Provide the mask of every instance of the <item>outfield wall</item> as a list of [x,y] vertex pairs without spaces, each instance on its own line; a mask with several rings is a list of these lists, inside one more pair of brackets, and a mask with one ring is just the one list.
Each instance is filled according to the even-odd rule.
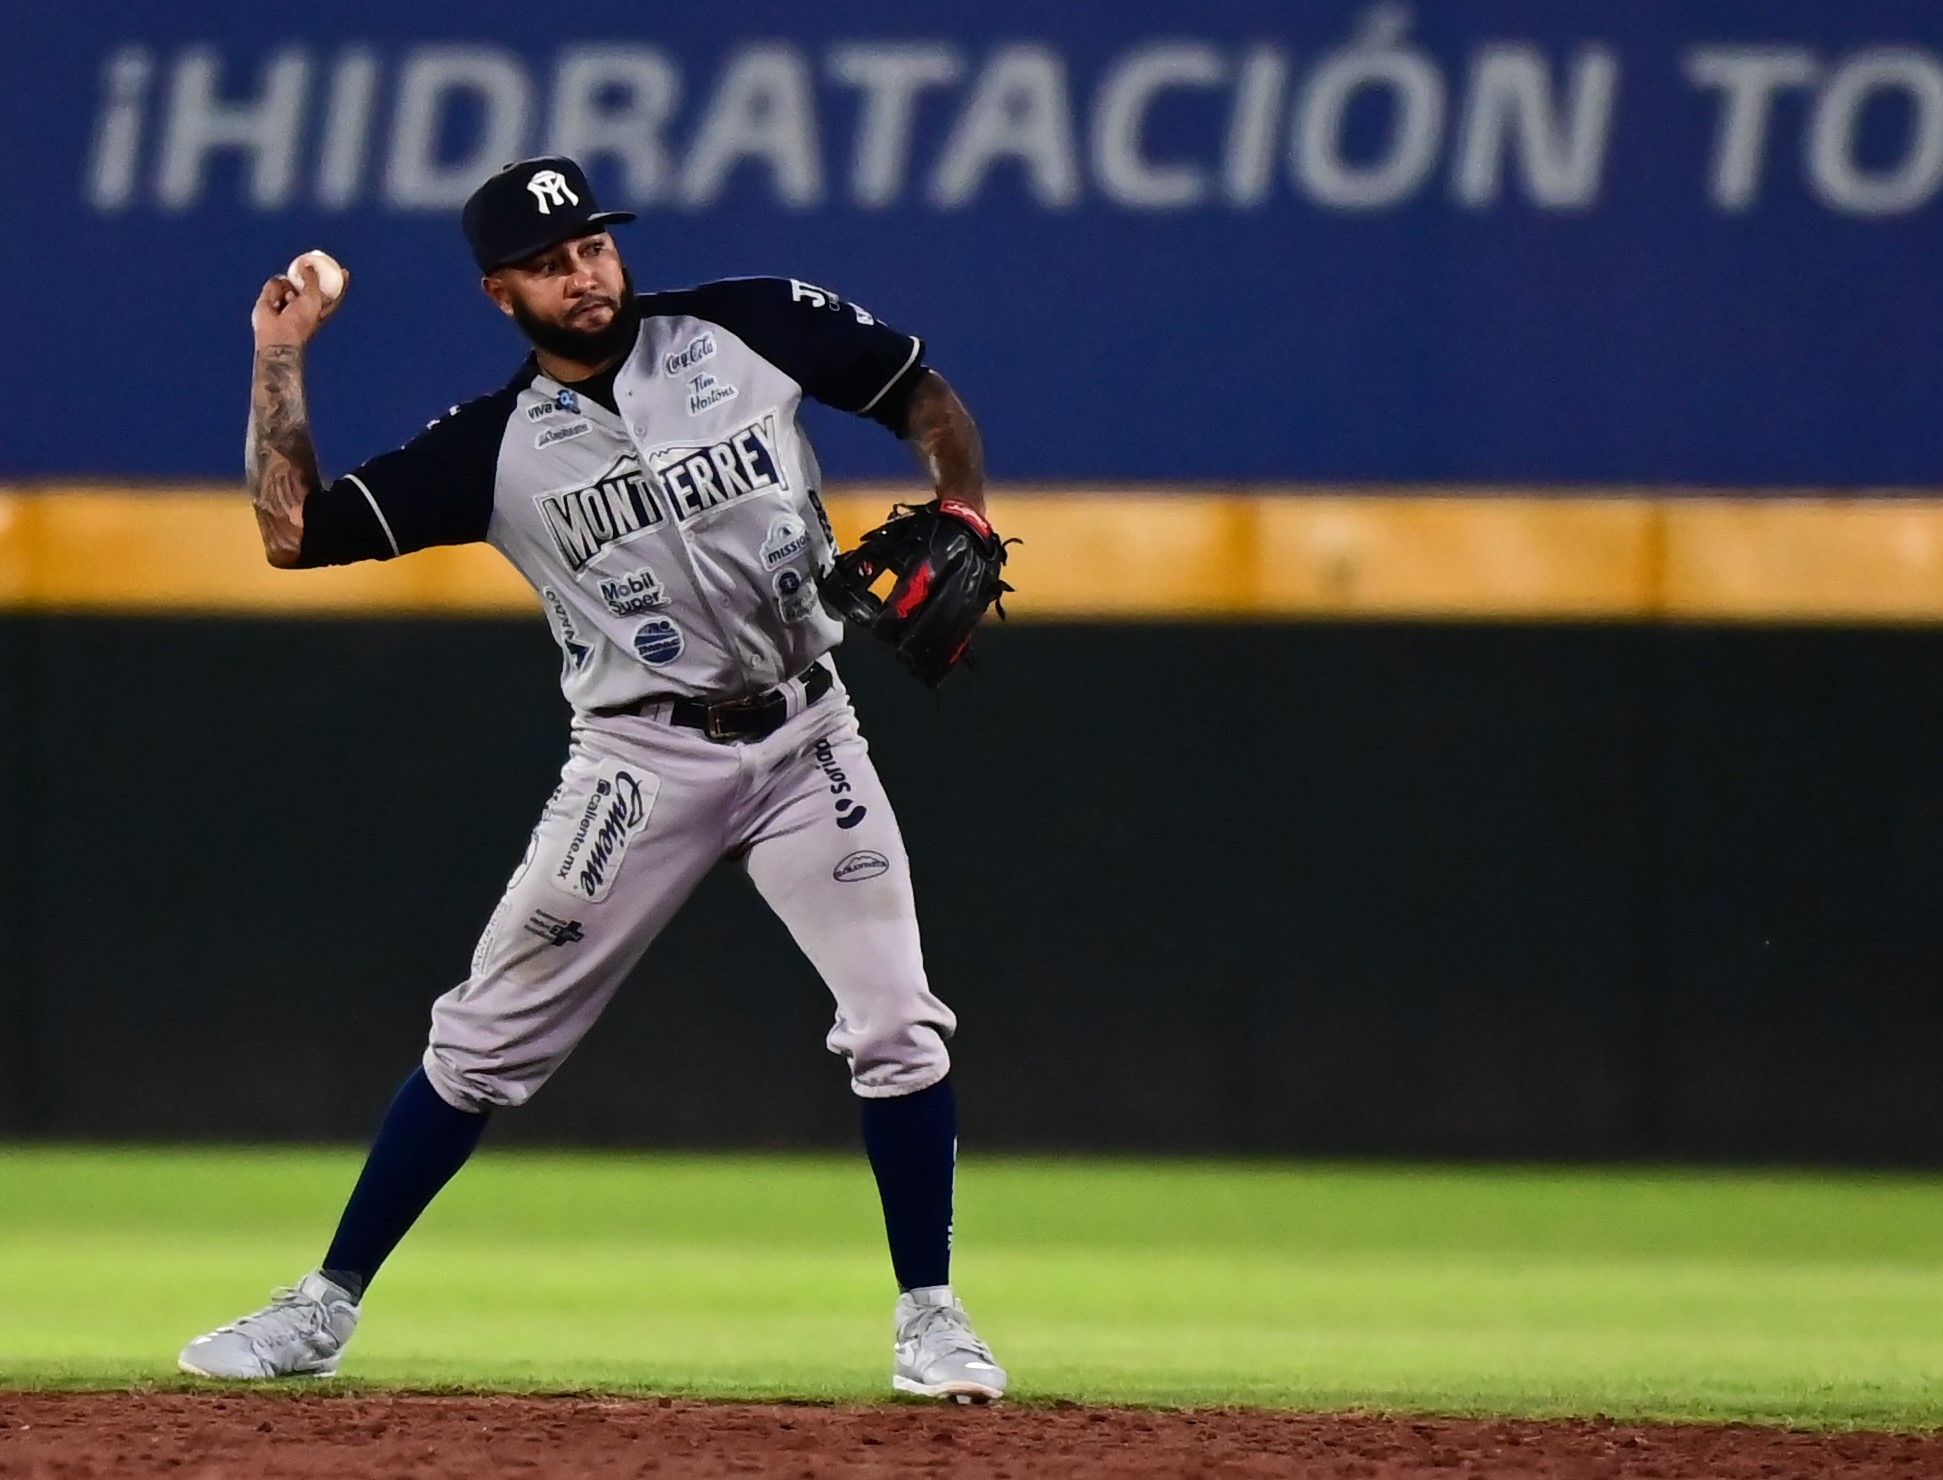
[[[360,1135],[481,923],[558,761],[564,720],[534,599],[486,550],[433,551],[378,568],[282,574],[264,567],[238,489],[249,305],[265,275],[315,245],[353,269],[353,296],[307,357],[322,464],[340,472],[509,374],[524,346],[481,298],[455,223],[467,190],[509,157],[558,147],[585,159],[642,288],[757,272],[826,283],[926,341],[981,423],[1020,590],[987,672],[932,706],[866,650],[847,659],[915,837],[939,983],[965,1009],[974,1134],[1013,1144],[1939,1160],[1929,1147],[1942,830],[1943,422],[1934,405],[1943,262],[1943,23],[1903,0],[1696,6],[1653,0],[1026,5],[997,0],[653,7],[589,0],[565,14],[479,0],[454,17],[380,0],[295,11],[230,0],[142,8],[78,0],[0,55],[1,181],[28,225],[0,241],[0,966],[0,1133]],[[821,1055],[819,993],[755,905],[724,884],[698,900],[599,1039],[511,1134],[696,1143],[842,1137],[850,1110]],[[908,450],[870,423],[809,407],[839,532],[850,539],[914,486]],[[749,1064],[684,1060],[685,1046],[746,1040]]]
[[[852,643],[843,662],[911,843],[934,980],[965,1020],[958,1046],[969,1136],[985,1146],[1507,1156],[1757,1157],[1938,1164],[1943,852],[1943,626],[1898,624],[1417,617],[1141,622],[1026,618],[991,634],[985,668],[930,699],[870,648]],[[0,1133],[66,1137],[361,1138],[419,1047],[427,1003],[463,966],[562,756],[564,719],[544,624],[493,617],[166,615],[13,602],[0,634]],[[594,1036],[532,1108],[506,1118],[506,1139],[690,1145],[846,1144],[853,1115],[837,1064],[820,1050],[829,1010],[818,983],[744,884],[717,876],[664,938]]]
[[[760,272],[824,283],[916,333],[980,418],[998,475],[1013,478],[1819,486],[1933,483],[1943,452],[1933,393],[1943,259],[1943,25],[1934,6],[1901,0],[1702,5],[1664,0],[1485,0],[1407,5],[1354,0],[1116,0],[1111,4],[745,0],[733,9],[593,0],[542,13],[520,0],[475,0],[459,9],[352,0],[299,9],[238,0],[150,6],[70,0],[61,24],[17,27],[0,64],[0,191],[22,224],[0,235],[0,477],[226,478],[237,465],[249,306],[265,276],[317,245],[352,268],[352,297],[314,349],[312,399],[327,463],[340,469],[403,440],[452,403],[502,384],[524,348],[482,298],[456,222],[465,193],[508,159],[557,147],[584,157],[603,202],[642,212],[619,236],[642,287]],[[827,464],[853,476],[894,477],[905,458],[877,427],[831,420]],[[83,348],[88,371],[49,380]]]

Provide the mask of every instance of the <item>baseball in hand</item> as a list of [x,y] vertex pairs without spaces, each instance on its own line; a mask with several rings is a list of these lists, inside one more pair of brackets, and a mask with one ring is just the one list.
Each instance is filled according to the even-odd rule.
[[335,301],[344,291],[346,280],[345,270],[335,259],[320,249],[314,249],[301,254],[291,262],[286,275],[301,288],[300,270],[306,269],[314,274],[320,291],[327,304]]

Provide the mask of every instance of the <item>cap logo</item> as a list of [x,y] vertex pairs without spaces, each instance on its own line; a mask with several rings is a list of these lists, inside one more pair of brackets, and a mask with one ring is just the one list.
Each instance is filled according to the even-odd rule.
[[534,195],[540,215],[550,215],[552,207],[571,203],[578,206],[580,197],[572,191],[563,175],[555,170],[543,170],[533,175],[526,183],[526,188]]

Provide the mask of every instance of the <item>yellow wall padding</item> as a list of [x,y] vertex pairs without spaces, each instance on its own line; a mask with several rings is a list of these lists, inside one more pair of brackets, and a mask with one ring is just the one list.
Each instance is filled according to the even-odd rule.
[[[1286,487],[1247,489],[1082,487],[996,489],[991,508],[1000,531],[1023,538],[1008,572],[1021,590],[1006,606],[1017,619],[1190,620],[1376,618],[1624,619],[1935,622],[1943,618],[1943,497],[1881,494],[1702,496],[1665,490],[1373,489]],[[0,487],[0,609],[323,615],[488,615],[532,612],[538,603],[498,554],[483,547],[424,551],[402,560],[318,572],[279,572],[264,564],[246,497],[235,488]],[[838,491],[828,501],[841,538],[850,540],[911,490],[887,485]]]

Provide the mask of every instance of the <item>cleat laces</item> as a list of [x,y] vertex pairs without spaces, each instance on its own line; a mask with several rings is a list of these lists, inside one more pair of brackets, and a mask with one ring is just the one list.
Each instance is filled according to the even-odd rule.
[[903,1334],[904,1339],[915,1342],[934,1356],[966,1355],[988,1362],[994,1360],[991,1351],[973,1332],[963,1311],[953,1306],[935,1305],[920,1307]]
[[295,1286],[274,1288],[269,1306],[218,1328],[213,1334],[238,1334],[256,1343],[316,1334],[327,1324],[328,1312],[322,1300]]

